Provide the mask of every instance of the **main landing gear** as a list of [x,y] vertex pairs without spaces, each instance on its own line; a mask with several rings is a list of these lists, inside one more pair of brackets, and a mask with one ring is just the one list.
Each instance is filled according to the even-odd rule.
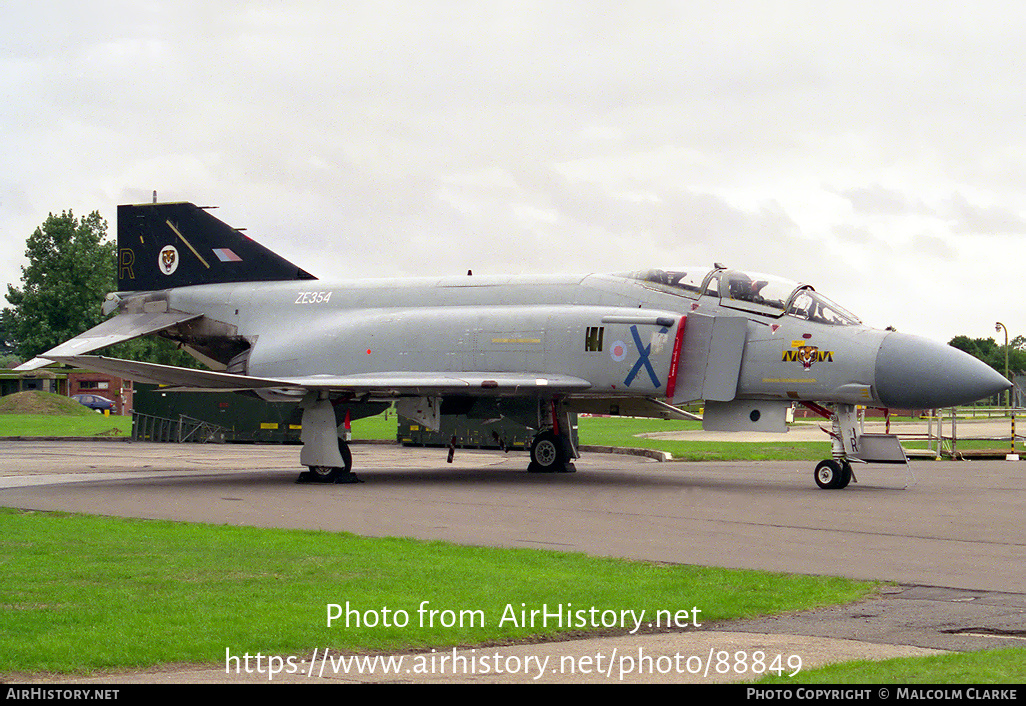
[[537,434],[532,443],[530,453],[531,460],[527,471],[534,473],[571,473],[577,470],[571,461],[579,456],[573,444],[571,415],[559,401],[555,399],[541,402],[539,406],[539,426],[544,429]]
[[[352,456],[347,441],[339,436],[340,431],[333,406],[327,395],[313,392],[308,394],[301,404],[303,412],[301,438],[303,445],[300,454],[300,463],[310,469],[301,473],[297,479],[297,483],[333,483],[337,484],[362,482],[352,473]],[[344,426],[348,429],[348,420]]]
[[528,471],[534,473],[549,473],[558,472],[571,473],[577,471],[573,463],[573,450],[567,438],[550,430],[539,433],[533,440],[530,452],[531,461],[528,467]]

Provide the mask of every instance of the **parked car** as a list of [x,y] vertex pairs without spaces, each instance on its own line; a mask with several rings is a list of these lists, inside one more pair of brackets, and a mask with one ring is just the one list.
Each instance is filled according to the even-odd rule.
[[114,413],[115,407],[115,403],[108,399],[98,395],[89,394],[72,395],[72,399],[90,408],[99,412],[106,410]]

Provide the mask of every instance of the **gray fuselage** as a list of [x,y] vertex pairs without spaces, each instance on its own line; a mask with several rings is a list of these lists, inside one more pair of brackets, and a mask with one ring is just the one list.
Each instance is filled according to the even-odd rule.
[[[667,397],[676,402],[690,401],[668,394],[674,350],[681,347],[680,374],[688,368],[688,317],[743,318],[741,352],[733,397],[744,399],[781,399],[889,406],[934,406],[975,394],[974,380],[994,384],[977,361],[949,347],[920,338],[873,329],[859,323],[840,325],[819,322],[724,297],[720,292],[667,292],[635,277],[623,275],[438,277],[402,280],[304,281],[202,285],[168,290],[168,305],[176,311],[199,312],[226,325],[251,344],[241,372],[257,376],[347,375],[380,372],[507,372],[569,375],[590,381],[590,395]],[[922,357],[942,359],[946,368],[939,376],[921,368]],[[731,355],[712,342],[707,369],[715,370],[718,357]],[[952,369],[970,383],[952,379]],[[882,348],[887,359],[885,369],[880,369]]]

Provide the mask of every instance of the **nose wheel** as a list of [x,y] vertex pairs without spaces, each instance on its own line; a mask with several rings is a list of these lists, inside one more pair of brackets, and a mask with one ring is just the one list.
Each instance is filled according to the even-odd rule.
[[832,459],[827,459],[819,463],[815,470],[814,477],[818,486],[823,489],[842,489],[848,485],[852,478],[852,471],[850,463],[847,461],[839,462]]

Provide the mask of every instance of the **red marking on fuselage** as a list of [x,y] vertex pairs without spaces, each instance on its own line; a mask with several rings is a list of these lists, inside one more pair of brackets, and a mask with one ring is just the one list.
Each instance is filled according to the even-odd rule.
[[686,315],[681,317],[675,339],[667,381],[667,387],[666,391],[667,397],[672,400],[675,390],[684,335],[685,326],[687,317]]

